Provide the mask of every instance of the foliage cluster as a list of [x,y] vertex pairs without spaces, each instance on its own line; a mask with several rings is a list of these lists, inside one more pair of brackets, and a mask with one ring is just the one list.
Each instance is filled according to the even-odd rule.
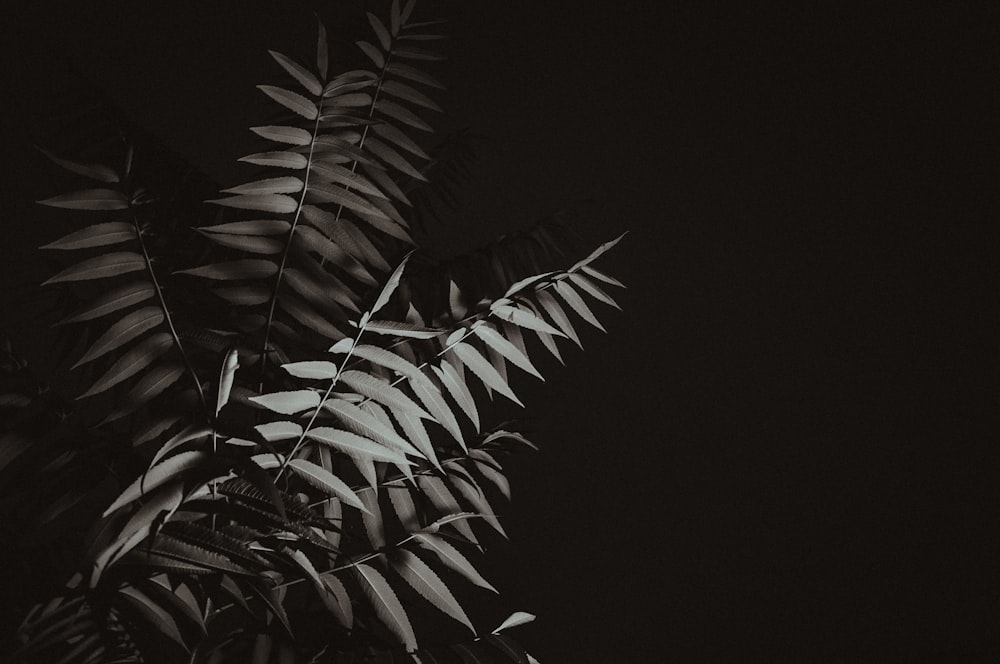
[[[483,397],[520,402],[509,381],[513,369],[541,377],[530,357],[540,347],[559,357],[558,338],[580,342],[574,319],[602,328],[589,303],[617,306],[605,289],[622,284],[592,266],[612,241],[565,269],[549,269],[559,247],[548,223],[456,261],[433,261],[415,247],[410,222],[432,215],[417,203],[445,167],[435,159],[426,115],[440,110],[431,94],[442,85],[425,69],[437,60],[438,21],[415,21],[412,2],[392,2],[385,20],[368,13],[371,36],[357,43],[361,62],[332,72],[324,27],[308,63],[271,51],[284,83],[258,86],[281,110],[275,122],[251,129],[268,147],[239,159],[260,169],[251,180],[212,200],[213,222],[197,227],[139,166],[142,157],[127,138],[73,158],[45,153],[84,185],[40,202],[79,217],[82,227],[42,248],[70,259],[43,287],[59,289],[74,307],[62,320],[82,387],[74,403],[39,388],[9,348],[4,358],[0,472],[5,540],[28,576],[42,552],[62,551],[69,579],[46,579],[25,607],[12,661],[63,664],[111,662],[531,662],[532,658],[504,631],[533,617],[519,612],[494,630],[475,626],[467,603],[494,589],[475,567],[493,532],[506,536],[495,507],[511,495],[503,465],[512,450],[535,447],[515,426],[483,424]],[[465,627],[467,636],[446,641],[434,636],[441,618]],[[51,532],[59,532],[74,546],[53,547]]]

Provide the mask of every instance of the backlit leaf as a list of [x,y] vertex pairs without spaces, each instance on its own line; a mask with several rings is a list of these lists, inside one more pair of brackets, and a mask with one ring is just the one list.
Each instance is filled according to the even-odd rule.
[[621,308],[614,299],[599,287],[590,279],[580,272],[568,274],[570,282],[599,301],[621,310]]
[[[462,509],[442,478],[431,475],[417,475],[417,484],[438,511],[445,517],[461,513]],[[476,538],[466,519],[461,519],[453,522],[456,529],[470,541],[477,542]]]
[[560,329],[564,336],[568,337],[582,349],[582,343],[569,318],[554,296],[545,291],[537,291],[536,296],[538,303],[541,307],[552,319]]
[[574,272],[583,267],[589,265],[589,264],[619,243],[625,236],[627,232],[622,234],[613,240],[603,243],[585,258],[575,264],[566,271],[570,272]]
[[415,394],[438,423],[466,450],[465,444],[460,427],[451,409],[435,385],[411,380],[411,387]]
[[498,626],[492,633],[498,633],[505,629],[507,629],[529,623],[535,620],[536,616],[527,612],[517,611],[513,613]]
[[382,289],[375,303],[369,312],[372,315],[378,312],[382,307],[386,305],[398,286],[403,272],[408,261],[413,252],[411,251],[405,255],[388,279]]
[[622,282],[599,271],[589,266],[581,266],[580,271],[581,272],[595,279],[615,286],[624,288],[625,286]]
[[370,320],[365,325],[365,331],[386,335],[420,339],[432,339],[442,334],[446,330],[432,328],[394,321]]
[[256,425],[255,428],[267,442],[273,442],[291,439],[300,437],[302,433],[302,427],[299,423],[284,421],[280,421]]
[[417,642],[408,618],[403,607],[395,593],[382,574],[372,567],[360,562],[355,568],[360,585],[378,617],[400,641],[408,652],[417,649]]
[[420,418],[431,419],[430,415],[399,389],[390,385],[387,381],[377,378],[367,373],[355,370],[347,370],[342,372],[339,380],[354,391],[395,411],[408,412]]

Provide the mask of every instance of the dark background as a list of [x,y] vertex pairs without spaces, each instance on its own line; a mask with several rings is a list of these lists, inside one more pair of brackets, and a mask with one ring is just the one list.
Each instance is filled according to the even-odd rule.
[[[630,286],[620,297],[625,312],[602,311],[609,335],[588,330],[583,354],[566,346],[567,369],[549,366],[544,386],[521,381],[543,453],[518,459],[508,520],[512,543],[495,548],[490,568],[508,609],[531,610],[540,619],[516,633],[542,662],[1000,662],[997,469],[996,290],[996,157],[998,12],[993,4],[854,11],[839,4],[709,8],[702,3],[504,2],[423,2],[416,11],[449,18],[448,61],[434,71],[447,83],[445,128],[470,127],[485,137],[461,214],[439,233],[441,251],[466,249],[571,204],[587,208],[578,229],[591,245],[631,230],[602,266]],[[70,62],[111,93],[126,114],[226,187],[246,179],[235,160],[269,108],[253,86],[280,78],[266,48],[304,57],[313,52],[314,20],[308,2],[111,5],[21,8],[5,26],[4,63],[3,283],[44,276],[31,248],[62,234],[33,213],[31,201],[52,195],[45,164],[30,149],[23,116],[48,73]],[[9,305],[1,314],[15,339],[30,347],[30,337]],[[329,25],[338,17],[337,2],[318,7]]]

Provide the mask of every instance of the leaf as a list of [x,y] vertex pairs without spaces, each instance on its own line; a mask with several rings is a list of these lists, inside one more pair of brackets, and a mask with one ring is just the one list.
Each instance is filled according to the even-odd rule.
[[142,255],[134,252],[115,252],[104,254],[87,259],[67,268],[45,281],[42,286],[60,282],[88,280],[109,277],[144,269],[146,268],[146,262]]
[[336,610],[327,602],[327,607],[331,609],[338,621],[347,629],[351,629],[353,625],[353,608],[347,591],[340,579],[333,575],[328,573],[321,576],[323,582],[335,600],[336,606]]
[[521,327],[540,331],[558,336],[566,336],[565,334],[548,323],[529,310],[508,305],[497,305],[495,304],[491,306],[491,313],[495,315],[501,319]]
[[362,175],[340,165],[319,159],[313,162],[310,167],[311,171],[326,180],[339,183],[347,187],[355,189],[364,194],[381,198],[386,198],[379,188],[373,184],[370,180]]
[[103,419],[102,424],[113,421],[130,413],[154,398],[178,380],[185,370],[184,366],[178,363],[170,363],[156,366],[142,377],[127,394],[123,404]]
[[320,395],[313,390],[295,390],[278,392],[249,398],[249,400],[262,406],[267,409],[280,414],[291,415],[318,406],[320,402]]
[[283,194],[244,194],[222,199],[213,199],[206,202],[228,207],[281,214],[295,212],[298,208],[298,201],[291,197]]
[[233,348],[228,353],[224,360],[220,375],[219,384],[217,393],[216,416],[228,402],[234,381],[235,373],[239,366],[237,349]]
[[[301,270],[293,268],[285,268],[284,277],[290,288],[308,301],[322,305],[331,300],[354,312],[359,310],[350,298],[355,296],[353,292],[345,286],[336,278],[323,271],[320,277],[329,284],[319,282]],[[317,266],[317,270],[323,269]]]
[[381,89],[384,92],[395,97],[408,101],[418,106],[432,110],[442,112],[442,108],[428,97],[410,86],[394,80],[390,80],[383,83]]
[[414,533],[414,540],[424,548],[436,554],[446,566],[460,574],[476,586],[498,593],[497,589],[487,582],[473,566],[464,555],[440,535],[432,533]]
[[116,190],[99,188],[76,191],[71,193],[60,195],[39,201],[40,204],[52,207],[71,209],[97,211],[124,210],[129,208],[129,201],[122,193]]
[[365,324],[365,331],[381,334],[401,337],[421,339],[431,339],[443,334],[445,330],[392,321],[370,320]]
[[411,387],[416,395],[424,405],[427,410],[442,427],[462,446],[463,450],[467,450],[460,427],[451,409],[447,404],[443,396],[435,386],[421,382],[411,381]]
[[417,648],[417,642],[408,618],[403,607],[391,587],[382,575],[375,568],[359,562],[355,568],[362,589],[378,617],[399,640],[409,652]]
[[[508,538],[495,513],[479,486],[471,476],[457,473],[460,477],[452,482],[456,489],[474,508],[477,513],[495,530],[502,536]],[[452,470],[456,471],[463,470],[460,466],[452,466]]]
[[311,133],[301,128],[286,126],[260,126],[251,128],[252,131],[263,138],[274,141],[294,145],[305,146],[310,145],[313,141],[313,137]]
[[411,251],[406,254],[390,276],[386,283],[379,294],[373,307],[369,310],[369,314],[373,315],[386,305],[398,286],[403,272],[408,261],[413,252]]
[[155,465],[170,452],[190,441],[205,437],[212,433],[212,429],[206,425],[202,424],[191,424],[167,441],[155,454],[149,465],[151,467]]
[[377,494],[374,487],[377,483],[377,479],[374,475],[374,468],[370,460],[365,459],[365,465],[372,470],[369,482],[373,485],[373,490],[361,490],[358,495],[365,506],[367,512],[362,514],[363,523],[370,544],[373,550],[379,550],[385,547],[385,538],[382,517]]
[[590,324],[606,333],[606,330],[596,317],[588,306],[575,290],[565,281],[557,281],[553,286],[557,294],[582,318]]
[[[508,659],[516,664],[532,664],[533,658],[528,654],[508,636],[503,634],[490,634],[485,637],[484,641],[500,652],[504,654]],[[538,664],[535,660],[534,664]]]
[[399,424],[410,441],[421,453],[426,458],[435,466],[440,468],[440,463],[437,458],[434,449],[433,444],[420,418],[408,412],[395,412]]
[[248,306],[260,305],[269,302],[271,296],[271,292],[265,288],[250,286],[239,286],[235,287],[217,288],[211,290],[212,293],[232,304]]
[[522,279],[512,284],[503,295],[504,298],[509,298],[530,286],[557,274],[556,272],[547,272]]
[[396,549],[390,557],[390,563],[395,571],[418,593],[442,612],[467,626],[476,635],[476,630],[459,603],[451,592],[436,573],[423,561],[412,552],[406,549]]
[[336,496],[346,504],[357,508],[363,511],[368,511],[358,497],[343,480],[320,466],[306,460],[297,458],[289,460],[287,465],[312,486],[332,496]]
[[[428,497],[436,509],[445,517],[454,515],[464,512],[459,504],[441,477],[430,475],[418,475],[416,480],[419,487]],[[456,529],[464,536],[472,542],[478,541],[466,520],[455,520],[454,524]]]
[[345,427],[358,434],[367,437],[393,449],[417,456],[421,456],[418,450],[391,428],[380,421],[374,416],[360,408],[356,405],[342,399],[331,399],[324,403],[323,407],[338,417]]
[[428,413],[400,390],[383,380],[364,372],[353,370],[344,370],[340,376],[340,381],[356,392],[393,410],[409,413],[421,418],[432,419]]
[[212,264],[178,271],[174,274],[184,274],[217,280],[259,279],[274,275],[279,269],[273,261],[262,259],[242,259],[233,261]]
[[406,458],[397,451],[384,446],[370,439],[351,432],[329,427],[318,427],[308,431],[306,435],[310,439],[320,442],[352,457],[363,457],[378,461],[399,464],[411,464]]
[[[340,339],[346,336],[324,316],[317,312],[303,300],[286,293],[283,297],[279,298],[277,302],[279,306],[308,328],[328,339]],[[271,324],[277,328],[281,323],[275,322]]]
[[525,407],[509,387],[504,379],[490,363],[472,346],[463,341],[451,346],[450,350],[488,387],[502,394],[520,406]]
[[120,286],[106,293],[88,305],[86,309],[77,314],[60,321],[59,325],[90,320],[104,316],[152,297],[155,292],[151,283],[147,281],[135,281]]
[[429,132],[433,131],[432,127],[409,110],[397,103],[386,99],[381,99],[376,102],[376,109],[381,113],[404,124],[419,130]]
[[305,169],[309,162],[307,158],[303,155],[298,153],[285,151],[269,151],[265,152],[256,153],[239,158],[238,161],[263,166],[283,168],[298,170]]
[[145,368],[173,346],[173,337],[168,333],[164,332],[153,335],[121,356],[103,376],[88,390],[77,398],[81,399],[95,395],[113,387]]
[[623,288],[625,288],[624,284],[618,280],[603,273],[589,266],[581,266],[580,271],[593,278],[608,284]]
[[330,379],[335,378],[338,374],[338,368],[334,363],[326,361],[304,361],[281,365],[288,374],[301,378],[312,379]]
[[473,325],[472,332],[485,343],[516,366],[540,379],[545,380],[523,352],[494,329],[486,324]]
[[360,196],[336,185],[323,183],[310,183],[309,190],[312,198],[324,203],[331,203],[343,206],[354,211],[386,219],[389,219],[382,211]]
[[583,274],[578,272],[569,274],[569,281],[585,292],[599,301],[620,310],[621,308],[614,299]]
[[406,134],[393,125],[386,123],[381,123],[373,125],[372,130],[378,135],[409,152],[422,159],[430,159],[429,155]]
[[318,116],[318,110],[315,104],[305,97],[297,93],[279,87],[268,85],[258,85],[257,88],[263,92],[269,97],[281,105],[308,120],[315,120]]
[[379,18],[370,12],[366,12],[366,16],[380,43],[384,51],[389,51],[391,43],[391,38],[389,33],[385,26]]
[[464,379],[460,376],[452,365],[443,359],[440,367],[432,367],[447,390],[473,423],[477,432],[480,428],[480,421],[474,398],[465,383]]
[[110,245],[119,243],[136,238],[136,233],[131,224],[124,222],[107,222],[89,227],[69,234],[51,243],[42,246],[41,249],[51,249],[72,250]]
[[302,191],[304,184],[300,178],[293,176],[283,176],[260,180],[240,185],[222,190],[222,193],[241,194],[251,194],[260,195],[297,193]]
[[411,533],[420,529],[419,517],[408,486],[396,487],[391,485],[386,487],[389,498],[397,516],[404,533]]
[[269,54],[274,58],[283,69],[294,78],[311,94],[318,97],[322,92],[322,85],[316,77],[304,67],[300,65],[290,58],[276,51],[268,50]]
[[498,626],[493,632],[495,635],[503,630],[511,628],[532,622],[536,619],[535,615],[522,611],[518,611],[513,613]]
[[538,291],[536,295],[538,303],[562,331],[564,336],[568,337],[582,349],[582,343],[573,326],[569,318],[559,303],[550,293],[543,291]]
[[613,240],[603,243],[585,258],[575,264],[567,271],[572,273],[594,261],[597,258],[615,246],[624,238],[627,232],[623,233]]
[[190,652],[173,617],[159,605],[133,586],[127,585],[117,590],[119,595],[128,599],[139,611],[153,629],[181,645],[185,652]]
[[100,164],[86,164],[68,160],[59,157],[53,153],[36,145],[35,148],[56,164],[73,173],[102,182],[112,184],[120,181],[119,175],[110,167]]
[[285,244],[269,238],[246,235],[226,234],[217,234],[206,232],[201,229],[196,229],[212,241],[221,246],[236,249],[250,253],[269,255],[277,254],[283,251]]
[[80,360],[73,365],[74,369],[120,347],[161,323],[165,319],[162,310],[157,306],[149,306],[134,311],[123,318],[109,328],[102,336],[97,339]]
[[261,424],[254,426],[255,430],[268,442],[273,442],[291,439],[301,437],[303,429],[301,425],[297,423],[286,421],[280,421]]
[[317,69],[319,73],[319,77],[321,81],[327,79],[328,65],[328,54],[327,35],[325,27],[321,21],[318,22],[317,57]]
[[445,56],[433,52],[425,49],[406,45],[400,45],[393,49],[393,54],[405,58],[429,61],[437,61],[444,60]]
[[407,79],[419,82],[434,88],[445,89],[445,86],[430,75],[417,68],[407,64],[396,62],[391,62],[387,68],[388,72]]
[[403,375],[415,382],[432,385],[430,381],[417,366],[395,353],[380,347],[364,344],[356,344],[353,349],[352,354],[357,357],[368,361],[379,366],[388,368],[399,374]]
[[382,53],[377,47],[366,41],[359,41],[355,43],[369,58],[378,69],[382,69],[385,65],[385,59]]
[[102,513],[104,517],[137,499],[178,476],[190,469],[195,468],[210,458],[209,453],[198,451],[192,451],[177,454],[154,466],[128,486],[116,500]]
[[199,228],[199,230],[213,233],[243,235],[279,235],[287,233],[291,227],[290,223],[284,220],[267,219],[263,220],[240,221]]
[[385,163],[393,167],[403,173],[423,182],[427,182],[427,178],[401,155],[396,150],[375,138],[370,136],[365,144],[368,149]]

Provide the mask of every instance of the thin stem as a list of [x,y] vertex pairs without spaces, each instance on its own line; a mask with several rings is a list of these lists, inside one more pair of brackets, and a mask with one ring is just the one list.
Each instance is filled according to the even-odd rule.
[[144,241],[137,216],[133,212],[132,217],[133,228],[144,258],[149,276],[152,283],[165,319],[175,344],[179,351],[185,365],[195,384],[200,401],[207,418],[208,407],[206,398],[198,376],[188,356],[176,330],[154,270],[151,259]]

